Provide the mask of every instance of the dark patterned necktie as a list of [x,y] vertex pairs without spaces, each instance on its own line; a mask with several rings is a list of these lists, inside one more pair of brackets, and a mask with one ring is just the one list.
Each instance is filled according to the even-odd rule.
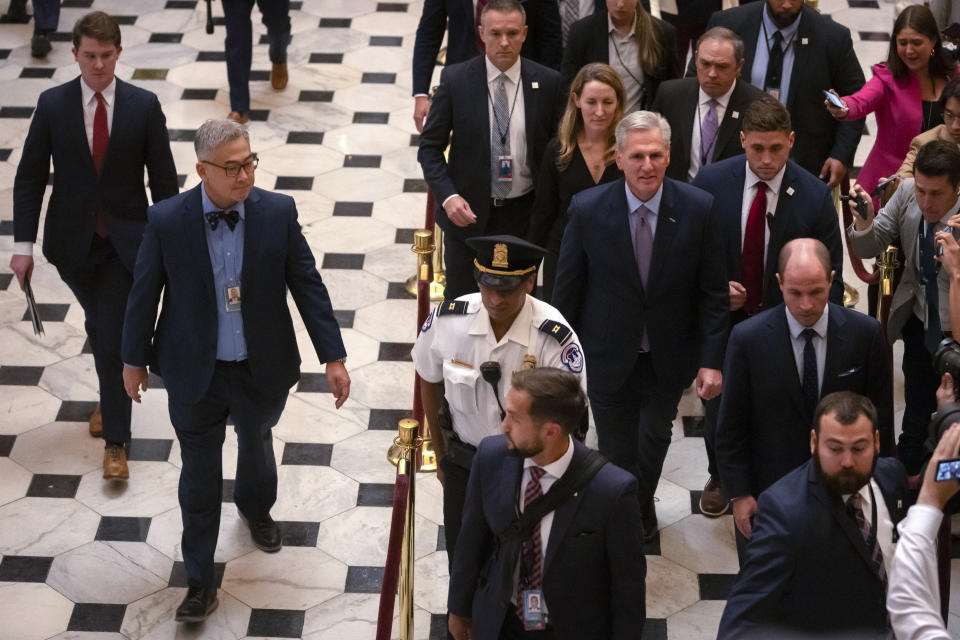
[[800,335],[806,340],[803,353],[803,365],[802,392],[807,418],[812,420],[819,396],[818,371],[818,366],[813,339],[817,334],[812,328],[805,328]]
[[233,231],[239,220],[239,213],[234,210],[229,211],[210,211],[205,213],[206,218],[212,230],[216,230],[221,220],[225,221],[230,231]]
[[769,52],[769,58],[765,77],[764,88],[766,92],[772,89],[779,90],[781,86],[782,71],[784,59],[784,53],[782,45],[783,39],[781,32],[778,30],[772,36],[773,42]]
[[922,221],[926,226],[926,233],[921,236],[920,240],[923,245],[921,253],[921,275],[924,286],[927,305],[927,327],[925,331],[924,344],[930,354],[934,353],[943,337],[939,313],[939,302],[938,279],[939,263],[934,259],[936,245],[935,240],[936,223]]
[[[538,521],[521,542],[520,567],[517,596],[517,615],[522,621],[523,617],[523,592],[528,589],[541,589],[542,579],[542,544],[540,526]],[[540,479],[546,472],[543,468],[532,465],[529,469],[530,477],[524,490],[524,510],[543,495]]]
[[846,502],[846,510],[848,515],[853,518],[869,550],[873,568],[880,580],[885,593],[887,589],[887,576],[885,570],[883,559],[883,555],[876,537],[872,535],[870,523],[867,522],[862,508],[862,500],[859,493],[855,493],[848,498]]

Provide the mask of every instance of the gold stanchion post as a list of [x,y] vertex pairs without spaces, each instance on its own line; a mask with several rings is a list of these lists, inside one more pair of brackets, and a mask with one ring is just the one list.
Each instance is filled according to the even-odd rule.
[[398,589],[399,593],[399,640],[414,640],[414,545],[415,487],[417,450],[421,445],[421,440],[418,436],[419,423],[412,419],[399,420],[399,434],[394,443],[400,448],[400,457],[398,461],[398,474],[409,475],[409,486],[407,496],[400,565]]

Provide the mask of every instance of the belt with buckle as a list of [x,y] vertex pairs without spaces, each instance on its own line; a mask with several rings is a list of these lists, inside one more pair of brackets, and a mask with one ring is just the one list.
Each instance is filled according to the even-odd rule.
[[492,206],[496,208],[503,207],[508,202],[508,198],[492,198],[491,201]]

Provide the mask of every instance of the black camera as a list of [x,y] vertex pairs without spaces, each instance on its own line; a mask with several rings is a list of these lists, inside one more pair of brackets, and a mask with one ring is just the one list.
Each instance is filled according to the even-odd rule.
[[950,338],[943,339],[933,355],[932,359],[934,368],[937,372],[938,376],[942,378],[943,374],[949,373],[954,381],[954,400],[960,403],[960,345],[954,340]]

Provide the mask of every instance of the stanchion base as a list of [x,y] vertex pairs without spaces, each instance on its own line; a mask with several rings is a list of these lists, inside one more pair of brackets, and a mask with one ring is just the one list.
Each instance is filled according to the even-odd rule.
[[[431,302],[439,302],[444,299],[445,277],[442,273],[430,283],[430,298]],[[405,288],[408,293],[413,296],[417,296],[418,279],[416,275],[407,279],[405,283]]]
[[853,286],[845,282],[844,287],[843,303],[846,308],[854,308],[858,303],[860,298],[859,293]]

